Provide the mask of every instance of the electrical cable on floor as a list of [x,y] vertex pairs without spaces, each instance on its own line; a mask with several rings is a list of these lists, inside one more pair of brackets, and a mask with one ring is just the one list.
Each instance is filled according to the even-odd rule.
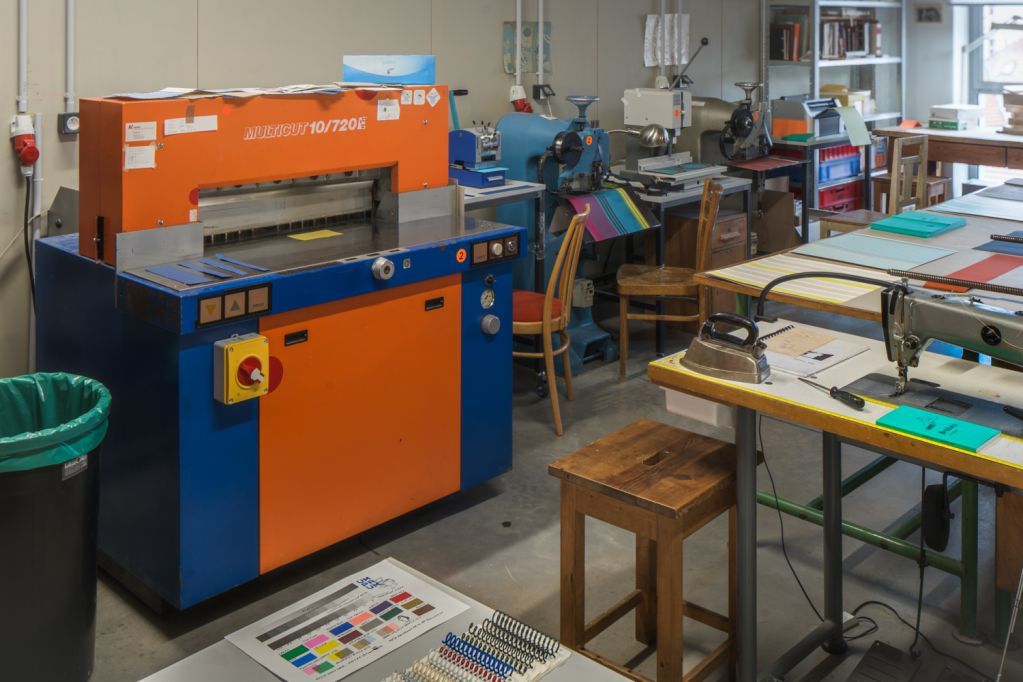
[[779,499],[771,470],[768,464],[762,431],[763,418],[759,417],[757,425],[758,435],[765,468],[771,485],[780,527],[781,549],[786,562],[798,586],[810,607],[819,620],[823,622],[823,617],[806,590],[789,557],[786,545],[783,517],[779,505]]
[[862,603],[852,611],[853,616],[858,616],[859,611],[868,606],[877,606],[885,609],[892,613],[896,618],[900,622],[907,627],[914,630],[919,633],[919,638],[925,642],[934,653],[942,657],[955,662],[980,677],[985,682],[992,682],[992,678],[971,665],[962,659],[941,650],[924,634],[920,631],[911,623],[901,616],[895,608],[886,603],[876,600],[867,600]]
[[30,216],[32,197],[32,177],[26,177],[26,183],[25,200],[23,224],[23,241],[25,256],[29,279],[31,302],[34,308],[35,302],[34,268],[33,266],[31,236],[31,214]]

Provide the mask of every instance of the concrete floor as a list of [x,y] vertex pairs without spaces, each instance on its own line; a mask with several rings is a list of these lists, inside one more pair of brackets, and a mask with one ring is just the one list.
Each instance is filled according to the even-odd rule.
[[[704,432],[708,429],[666,413],[662,391],[645,378],[645,363],[653,358],[651,334],[638,329],[634,336],[629,380],[618,384],[616,364],[590,368],[578,378],[575,402],[561,401],[567,434],[554,437],[547,403],[534,395],[532,373],[522,368],[516,371],[514,469],[493,481],[443,500],[182,613],[158,616],[104,574],[100,583],[95,682],[119,682],[139,679],[209,645],[237,629],[390,555],[477,599],[557,636],[559,539],[558,485],[546,472],[547,463],[641,416]],[[779,519],[773,510],[759,507],[759,662],[763,667],[818,622],[798,590],[780,551]],[[845,539],[845,601],[848,611],[868,598],[886,601],[910,621],[914,617],[918,575],[915,563]],[[765,418],[763,425],[764,448],[782,496],[809,500],[820,491],[820,434]],[[591,520],[588,529],[587,611],[590,618],[624,594],[633,579],[633,536]],[[926,574],[922,630],[940,649],[953,653],[993,677],[1001,651],[992,646],[965,646],[951,636],[958,618],[958,580],[931,569]],[[866,488],[846,498],[846,517],[882,529],[912,510],[919,487],[919,468],[899,463]],[[724,610],[725,528],[722,517],[686,542],[685,586],[688,598]],[[876,619],[881,630],[852,644],[845,658],[829,657],[819,652],[787,679],[843,681],[875,638],[905,650],[913,640],[913,632],[883,610],[869,608],[862,613]],[[790,557],[815,602],[821,604],[821,532],[816,526],[785,516],[785,536]],[[993,497],[986,489],[982,495],[981,624],[991,628]],[[631,640],[631,618],[601,636],[592,647],[623,662],[642,648]],[[718,635],[697,624],[687,625],[687,666],[716,644]],[[921,644],[923,670],[918,680],[938,680],[946,666],[962,671]],[[1005,680],[1023,680],[1023,652],[1013,650]],[[847,474],[873,456],[847,447],[843,458]],[[822,318],[800,311],[785,311],[785,316],[820,323]],[[878,331],[870,325],[839,320],[865,334]],[[676,333],[667,347],[684,348],[686,339]],[[760,467],[760,488],[769,486],[764,467]],[[652,658],[639,669],[650,675]],[[977,675],[940,679],[975,680]],[[954,536],[949,547],[957,551],[958,539]]]

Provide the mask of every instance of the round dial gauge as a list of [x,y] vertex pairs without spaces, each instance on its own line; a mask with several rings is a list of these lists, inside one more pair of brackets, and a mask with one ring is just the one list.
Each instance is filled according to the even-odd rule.
[[504,247],[503,242],[499,241],[494,241],[490,246],[491,255],[494,257],[501,257],[504,253]]
[[485,309],[491,308],[494,304],[495,300],[495,294],[493,289],[488,288],[484,289],[481,295],[480,302],[481,306]]

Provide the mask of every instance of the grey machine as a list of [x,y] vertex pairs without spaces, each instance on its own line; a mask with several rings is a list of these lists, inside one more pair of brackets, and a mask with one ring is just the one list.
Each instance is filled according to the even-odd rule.
[[728,102],[718,98],[692,97],[692,125],[686,129],[679,139],[680,151],[689,152],[695,161],[712,164],[760,158],[770,153],[772,142],[767,125],[768,115],[767,103],[761,98],[755,105],[753,95],[764,84],[738,81],[735,85],[744,91],[744,98],[738,102]]

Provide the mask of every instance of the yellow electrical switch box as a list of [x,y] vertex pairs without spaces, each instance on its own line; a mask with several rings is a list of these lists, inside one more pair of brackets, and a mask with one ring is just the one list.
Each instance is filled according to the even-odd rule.
[[251,333],[243,335],[237,335],[214,343],[214,399],[225,404],[233,404],[265,395],[269,392],[269,340],[260,334]]

